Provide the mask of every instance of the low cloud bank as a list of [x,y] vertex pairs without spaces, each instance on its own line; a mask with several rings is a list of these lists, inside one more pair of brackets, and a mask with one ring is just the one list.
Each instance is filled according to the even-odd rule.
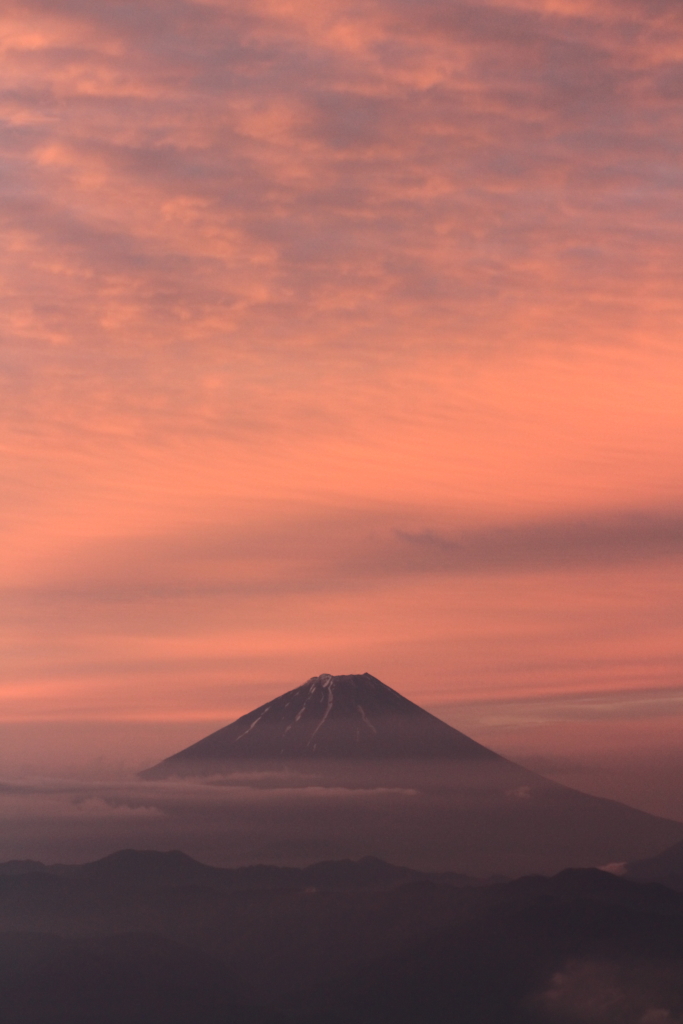
[[561,787],[501,760],[481,766],[442,761],[401,764],[397,773],[389,762],[337,767],[328,778],[319,766],[308,775],[296,772],[229,776],[153,781],[124,779],[98,784],[80,780],[32,780],[0,790],[0,861],[20,859],[75,863],[98,859],[118,849],[178,849],[207,863],[226,866],[260,863],[303,865],[325,860],[374,856],[392,863],[428,870],[450,870],[481,878],[493,875],[552,874],[568,866],[587,867],[650,856],[683,838],[683,826]]

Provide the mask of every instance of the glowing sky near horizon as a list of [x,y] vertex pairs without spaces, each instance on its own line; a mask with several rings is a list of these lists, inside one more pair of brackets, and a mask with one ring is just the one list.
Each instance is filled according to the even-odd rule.
[[482,722],[515,721],[511,706],[608,695],[606,718],[652,718],[652,692],[669,723],[681,705],[683,521],[682,427],[683,13],[679,0],[216,0],[21,0],[0,13],[2,265],[2,591],[0,721],[226,721],[319,672],[370,672],[428,707],[498,705]]

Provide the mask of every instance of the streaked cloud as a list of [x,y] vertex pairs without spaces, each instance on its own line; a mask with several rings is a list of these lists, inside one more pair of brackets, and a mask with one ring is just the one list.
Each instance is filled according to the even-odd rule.
[[408,510],[311,515],[307,508],[301,518],[266,520],[248,527],[221,526],[185,533],[92,542],[74,551],[70,562],[36,588],[5,590],[5,600],[62,601],[81,599],[110,602],[160,598],[358,590],[393,577],[416,575],[561,571],[624,564],[654,559],[680,559],[683,555],[683,512],[639,511],[491,525],[480,528],[432,528],[406,524],[424,522],[425,514]]

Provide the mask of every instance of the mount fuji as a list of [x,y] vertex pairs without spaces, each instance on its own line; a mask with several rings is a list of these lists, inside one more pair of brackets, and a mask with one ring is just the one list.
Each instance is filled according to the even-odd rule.
[[329,759],[356,760],[361,759],[412,758],[502,761],[500,757],[429,713],[368,673],[360,675],[322,675],[311,678],[307,683],[258,708],[141,774],[144,778],[159,778],[180,775],[208,774],[227,769],[236,761],[248,759],[268,760]]
[[298,858],[374,856],[418,868],[461,871],[470,874],[542,872],[644,859],[683,839],[683,823],[666,820],[608,799],[581,793],[529,771],[486,748],[413,703],[368,673],[353,675],[318,675],[139,774],[144,782],[189,778],[240,791],[261,792],[257,805],[270,808],[262,821],[253,817],[252,834],[260,850],[291,848],[290,830],[295,822]]

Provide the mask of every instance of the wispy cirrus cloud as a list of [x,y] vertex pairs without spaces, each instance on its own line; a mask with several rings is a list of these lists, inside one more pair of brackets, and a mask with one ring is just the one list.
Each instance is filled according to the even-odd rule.
[[[680,112],[670,89],[676,73],[670,34],[681,26],[675,5],[637,7],[414,3],[291,5],[284,4],[118,3],[97,10],[65,1],[57,5],[19,4],[5,13],[6,219],[13,255],[6,268],[14,298],[7,311],[17,337],[46,342],[125,343],[131,336],[148,344],[241,345],[248,329],[250,345],[354,344],[408,341],[417,330],[420,342],[474,344],[561,331],[565,340],[609,310],[614,330],[633,331],[634,299],[641,317],[666,317],[666,294],[674,301],[675,213],[679,196],[674,139]],[[537,296],[531,322],[527,298]]]

